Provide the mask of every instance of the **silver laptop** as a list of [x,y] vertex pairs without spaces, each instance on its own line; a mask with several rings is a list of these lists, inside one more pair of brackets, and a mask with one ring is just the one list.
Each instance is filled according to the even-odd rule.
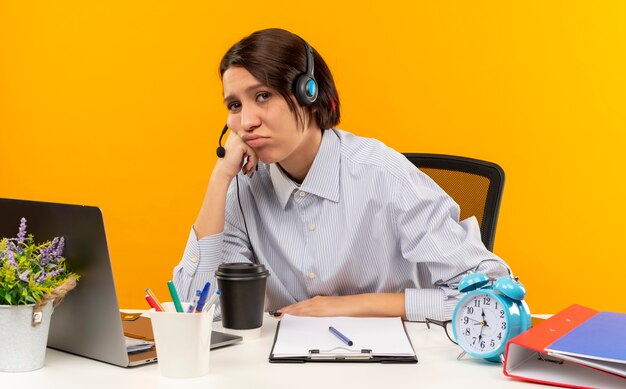
[[[157,360],[157,351],[153,348],[138,352],[127,352],[125,333],[131,337],[150,339],[152,326],[146,325],[146,318],[141,318],[144,325],[139,325],[137,320],[122,320],[118,304],[101,210],[96,207],[9,199],[0,199],[0,236],[10,237],[17,235],[20,219],[24,216],[27,220],[27,232],[33,234],[37,242],[51,240],[57,236],[63,236],[65,240],[64,255],[68,269],[81,277],[76,288],[67,294],[62,303],[55,308],[50,325],[48,347],[64,351],[124,367],[146,364]],[[211,341],[211,349],[239,342],[243,339],[234,335],[213,331]],[[140,328],[149,331],[144,334],[139,333]],[[138,286],[138,292],[143,293],[144,287]]]

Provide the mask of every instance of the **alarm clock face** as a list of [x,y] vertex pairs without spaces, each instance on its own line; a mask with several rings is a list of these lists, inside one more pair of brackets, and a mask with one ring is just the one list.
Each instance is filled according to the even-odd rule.
[[509,338],[510,322],[504,302],[498,295],[483,293],[476,291],[465,296],[458,304],[453,319],[453,329],[456,340],[465,351],[475,356],[482,357],[489,357],[500,353],[505,343]]

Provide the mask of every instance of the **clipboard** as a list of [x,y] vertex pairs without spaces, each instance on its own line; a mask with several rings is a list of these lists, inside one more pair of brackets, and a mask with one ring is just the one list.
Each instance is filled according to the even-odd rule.
[[[334,318],[300,317],[285,315],[277,325],[271,352],[269,358],[269,363],[293,363],[320,362],[341,363],[345,362],[364,363],[418,363],[416,355],[405,328],[400,318]],[[329,324],[337,325],[348,333],[357,335],[357,345],[366,345],[369,339],[374,346],[385,341],[385,337],[380,337],[381,331],[367,333],[367,325],[374,325],[377,329],[385,328],[394,333],[387,333],[388,338],[394,341],[399,341],[403,352],[397,355],[393,353],[386,354],[390,349],[375,347],[347,347],[334,338],[327,330]],[[311,343],[303,342],[299,351],[292,354],[277,353],[281,347],[278,346],[280,341],[281,327],[283,320],[288,320],[289,330],[301,331],[314,329],[315,335],[330,343],[321,342],[321,347],[308,347]],[[356,332],[355,328],[359,328],[360,332]],[[333,341],[338,345],[332,346]],[[323,339],[326,334],[328,339]],[[378,348],[383,352],[377,352]]]

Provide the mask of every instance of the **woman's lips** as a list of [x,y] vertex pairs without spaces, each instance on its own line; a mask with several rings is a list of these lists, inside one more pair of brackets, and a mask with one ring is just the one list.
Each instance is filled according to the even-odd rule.
[[264,145],[269,139],[270,138],[262,137],[251,137],[253,138],[246,139],[244,140],[246,144],[247,144],[251,147],[256,148]]

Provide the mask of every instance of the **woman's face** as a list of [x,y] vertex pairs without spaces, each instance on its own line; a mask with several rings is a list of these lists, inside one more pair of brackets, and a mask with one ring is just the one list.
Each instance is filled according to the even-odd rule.
[[[264,85],[243,67],[231,67],[224,72],[222,79],[224,94],[224,102],[229,112],[227,122],[228,127],[241,137],[245,143],[253,149],[261,161],[266,164],[297,160],[299,154],[305,150],[313,142],[309,142],[314,131],[321,132],[315,121],[305,123],[304,130],[299,126],[295,117],[284,98],[276,91]],[[306,112],[302,111],[302,117],[307,117]],[[297,103],[298,109],[302,109]]]

